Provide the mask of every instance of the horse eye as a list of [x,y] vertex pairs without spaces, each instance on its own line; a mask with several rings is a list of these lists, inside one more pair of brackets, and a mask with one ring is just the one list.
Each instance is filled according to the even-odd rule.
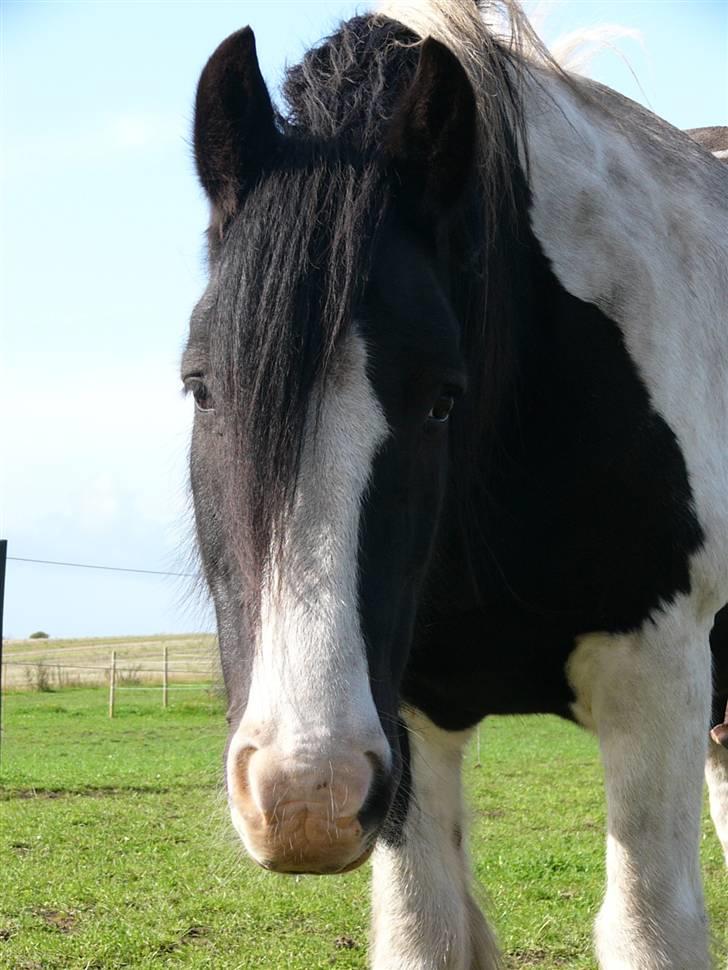
[[185,382],[185,387],[187,391],[191,392],[194,398],[196,407],[200,412],[207,413],[214,411],[214,404],[209,390],[204,381],[198,377],[188,378]]
[[438,397],[428,416],[428,420],[443,423],[448,419],[454,405],[455,399],[452,394],[443,394]]

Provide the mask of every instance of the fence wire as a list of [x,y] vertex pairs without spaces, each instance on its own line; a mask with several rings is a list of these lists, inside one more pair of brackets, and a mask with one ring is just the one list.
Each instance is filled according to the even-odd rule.
[[[29,661],[3,661],[3,666],[19,666],[57,670],[62,669],[95,670],[107,671],[111,668],[109,664],[101,665],[92,665],[61,663],[57,662],[43,663],[45,662]],[[128,667],[116,666],[117,673],[164,673],[164,667],[142,667],[135,665]],[[170,665],[166,668],[168,673],[196,673],[188,665],[184,667],[174,667]],[[204,669],[209,669],[211,665],[208,661],[195,661]]]

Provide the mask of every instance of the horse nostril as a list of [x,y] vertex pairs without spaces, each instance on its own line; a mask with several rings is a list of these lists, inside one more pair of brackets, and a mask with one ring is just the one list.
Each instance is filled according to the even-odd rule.
[[235,756],[235,765],[236,771],[246,772],[251,758],[258,749],[252,745],[247,745],[238,751]]
[[366,751],[365,756],[369,761],[372,767],[375,776],[381,773],[386,773],[385,767],[382,759],[380,755],[373,751]]
[[236,799],[246,798],[250,790],[250,780],[249,767],[251,759],[258,749],[252,745],[247,745],[236,752],[228,768],[228,783],[231,795]]
[[364,754],[372,768],[372,778],[366,798],[356,817],[365,833],[379,827],[386,816],[389,809],[392,792],[391,776],[386,769],[380,756],[374,752],[369,751]]

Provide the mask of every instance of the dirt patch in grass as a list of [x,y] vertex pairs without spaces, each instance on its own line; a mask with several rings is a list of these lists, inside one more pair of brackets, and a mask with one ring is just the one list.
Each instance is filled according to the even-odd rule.
[[32,912],[42,920],[47,926],[64,934],[70,933],[77,926],[78,918],[74,912],[51,909],[37,909]]
[[510,954],[510,959],[512,967],[537,966],[546,961],[549,955],[544,949],[529,949],[527,950],[519,950],[515,951]]
[[211,927],[202,925],[191,925],[175,940],[164,944],[156,950],[160,954],[169,953],[173,953],[187,944],[202,941],[206,941],[212,933]]
[[210,789],[210,785],[200,784],[182,784],[170,786],[130,786],[126,787],[110,786],[66,788],[21,788],[7,791],[0,793],[0,801],[24,800],[29,799],[55,799],[71,797],[88,797],[93,798],[116,797],[125,797],[129,795],[150,795],[169,794],[173,792]]
[[566,957],[560,957],[540,948],[535,949],[527,949],[512,951],[509,955],[509,965],[515,970],[521,970],[521,968],[534,967],[539,967],[546,963],[550,966],[568,966],[569,962]]

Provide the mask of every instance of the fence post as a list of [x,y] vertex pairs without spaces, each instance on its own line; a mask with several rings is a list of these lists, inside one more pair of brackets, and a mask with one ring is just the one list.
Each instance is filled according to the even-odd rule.
[[111,661],[109,687],[109,718],[113,718],[114,714],[115,686],[116,660],[116,651],[112,649],[111,656]]
[[4,597],[5,577],[7,553],[7,539],[1,539],[0,542],[0,762],[1,760],[3,731],[4,722],[3,721],[4,714],[2,701],[3,681],[3,674],[5,671],[5,666],[3,663],[3,627]]
[[167,708],[168,704],[168,648],[166,644],[163,647],[163,708]]

